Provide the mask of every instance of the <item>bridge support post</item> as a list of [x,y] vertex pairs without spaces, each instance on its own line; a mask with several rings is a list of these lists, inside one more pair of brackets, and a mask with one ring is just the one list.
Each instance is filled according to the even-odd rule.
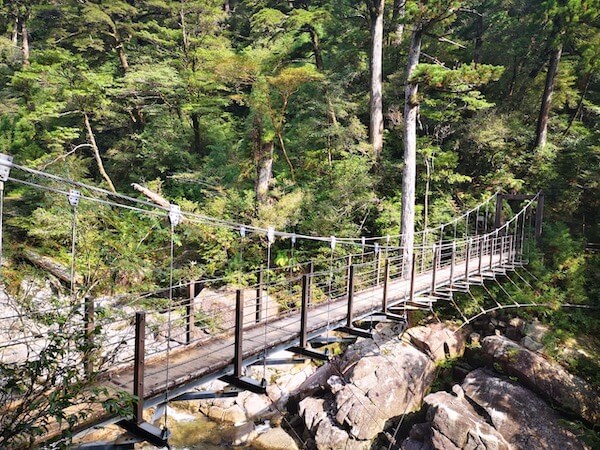
[[498,238],[498,231],[496,231],[495,236],[495,237],[490,239],[489,244],[490,251],[489,256],[489,270],[492,271],[493,265],[493,258],[495,246],[496,242]]
[[411,269],[410,290],[410,296],[409,298],[411,302],[414,302],[415,284],[416,264],[416,260],[414,252],[413,253],[411,260]]
[[190,344],[193,338],[195,330],[195,308],[194,301],[196,294],[196,281],[191,279],[188,289],[188,297],[186,303],[186,344]]
[[467,238],[465,242],[465,281],[468,285],[469,281],[469,267],[470,259],[471,243],[471,239]]
[[300,330],[299,345],[302,348],[306,348],[308,342],[307,333],[307,328],[308,312],[310,292],[310,275],[304,274],[302,277],[302,287],[301,310]]
[[451,264],[450,271],[450,286],[451,288],[454,284],[455,262],[456,264],[456,241],[453,241],[452,244]]
[[499,265],[502,266],[503,264],[503,257],[505,241],[505,236],[501,236],[500,239],[499,259]]
[[385,259],[384,268],[384,274],[383,289],[382,306],[382,310],[384,313],[387,311],[388,303],[388,286],[389,282],[390,266],[389,259],[387,258]]
[[137,398],[135,401],[133,416],[134,422],[139,425],[144,421],[143,417],[144,403],[144,388],[145,342],[145,312],[136,312],[135,319],[135,338],[134,361],[133,395]]
[[243,327],[244,305],[242,291],[238,289],[236,292],[236,300],[235,323],[235,332],[234,355],[233,367],[234,369],[233,376],[239,379],[242,375],[243,347]]
[[484,237],[479,237],[478,241],[479,249],[479,253],[478,251],[479,256],[478,265],[478,274],[481,275],[482,269],[482,264],[484,251],[484,247],[487,241],[487,235],[482,236]]
[[436,289],[436,276],[438,261],[438,250],[435,244],[433,244],[432,249],[433,253],[432,270],[432,276],[431,293],[435,295]]
[[347,327],[351,328],[353,320],[353,308],[354,286],[354,276],[355,266],[351,264],[348,269],[348,296],[347,294],[348,299],[347,322]]
[[94,370],[93,365],[92,350],[94,346],[94,334],[95,322],[94,299],[87,295],[84,299],[84,329],[87,349],[83,358],[84,366],[84,372],[89,379],[92,375]]
[[262,306],[263,284],[263,272],[262,267],[259,269],[258,276],[256,294],[255,322],[259,324],[262,319]]
[[314,262],[312,261],[311,260],[308,266],[308,283],[309,287],[307,297],[307,307],[311,307],[312,297],[312,292],[311,288],[314,275]]

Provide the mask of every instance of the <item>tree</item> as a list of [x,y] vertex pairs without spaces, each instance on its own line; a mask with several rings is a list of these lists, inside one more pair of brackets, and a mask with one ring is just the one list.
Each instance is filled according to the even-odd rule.
[[370,18],[371,30],[371,72],[370,95],[370,125],[369,130],[370,141],[373,147],[373,155],[376,162],[380,158],[383,147],[383,133],[384,129],[383,114],[383,50],[384,28],[383,18],[385,0],[366,0]]

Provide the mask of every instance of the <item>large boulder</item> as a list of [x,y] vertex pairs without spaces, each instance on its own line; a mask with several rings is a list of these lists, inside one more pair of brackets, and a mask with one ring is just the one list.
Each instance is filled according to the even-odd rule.
[[[389,329],[378,329],[374,340],[363,339],[350,346],[342,356],[323,367],[307,380],[304,393],[315,395],[320,394],[322,399],[305,398],[300,404],[300,413],[308,429],[314,434],[318,449],[341,448],[369,448],[372,441],[382,431],[389,420],[420,409],[422,400],[434,379],[436,362],[450,356],[459,356],[464,350],[465,334],[447,330],[440,324],[410,330],[410,337],[401,339]],[[344,442],[343,447],[336,447],[340,442]]]
[[593,424],[600,424],[600,410],[599,393],[581,379],[569,373],[558,364],[549,361],[539,354],[529,350],[502,336],[488,336],[482,340],[482,348],[485,354],[496,363],[500,364],[503,370],[509,375],[517,377],[522,383]]
[[436,449],[454,450],[465,449],[510,450],[511,446],[494,427],[487,423],[484,418],[480,416],[462,394],[458,396],[454,396],[446,392],[437,392],[426,397],[425,402],[428,408],[427,418],[431,425],[431,446]]
[[493,426],[514,449],[521,450],[539,449],[556,450],[583,450],[587,448],[573,434],[561,425],[560,416],[542,400],[529,390],[524,387],[502,378],[497,377],[481,368],[470,373],[465,379],[462,386],[465,395],[482,409]]
[[534,449],[557,450],[583,450],[588,449],[573,434],[561,425],[560,416],[542,400],[526,388],[481,369],[468,373],[461,387],[456,384],[453,389],[455,395],[445,392],[439,392],[428,395],[425,399],[428,423],[413,425],[409,437],[402,443],[401,450],[529,450]]

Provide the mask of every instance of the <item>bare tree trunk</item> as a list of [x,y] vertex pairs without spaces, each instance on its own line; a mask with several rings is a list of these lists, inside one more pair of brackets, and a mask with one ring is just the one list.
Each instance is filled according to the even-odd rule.
[[255,187],[258,206],[267,204],[270,185],[272,175],[274,142],[271,141],[266,143],[259,142],[259,153],[257,159],[257,177]]
[[229,14],[231,9],[230,6],[230,2],[229,0],[225,0],[224,5],[224,11],[227,15]]
[[11,40],[14,47],[15,48],[17,48],[18,44],[19,23],[19,19],[17,15],[14,18],[14,27],[11,32]]
[[404,147],[404,163],[402,189],[402,203],[401,226],[405,273],[410,268],[414,243],[415,199],[416,177],[416,129],[419,104],[417,96],[418,92],[418,84],[411,79],[419,60],[420,56],[422,37],[422,28],[418,25],[413,32],[408,56],[407,75],[405,94],[404,123],[403,139]]
[[21,19],[21,32],[22,42],[21,46],[22,56],[22,65],[29,65],[30,63],[29,59],[30,59],[29,41],[27,28],[26,24],[27,20],[27,16]]
[[272,171],[274,152],[274,143],[272,139],[267,142],[263,142],[262,125],[262,120],[256,115],[253,122],[253,129],[250,135],[250,139],[252,143],[256,168],[255,193],[258,207],[268,203],[270,183],[272,178]]
[[88,136],[89,142],[93,151],[98,167],[100,173],[107,183],[110,190],[114,193],[116,193],[116,190],[113,184],[104,167],[101,157],[89,119],[88,114],[84,112],[84,121],[86,128]]
[[537,125],[535,147],[542,147],[546,145],[547,139],[547,133],[549,113],[551,106],[551,102],[554,90],[556,76],[558,72],[559,64],[562,53],[562,44],[559,44],[556,49],[554,49],[551,56],[546,78],[546,79]]
[[372,4],[371,13],[371,46],[372,50],[371,55],[371,84],[370,107],[370,141],[373,146],[374,157],[377,162],[380,158],[383,146],[383,109],[382,90],[383,76],[382,71],[383,49],[383,37],[384,31],[383,22],[384,0],[377,0]]
[[395,28],[392,40],[392,45],[399,46],[401,43],[404,32],[404,24],[403,20],[405,16],[406,0],[394,0],[393,10],[392,15],[392,23]]

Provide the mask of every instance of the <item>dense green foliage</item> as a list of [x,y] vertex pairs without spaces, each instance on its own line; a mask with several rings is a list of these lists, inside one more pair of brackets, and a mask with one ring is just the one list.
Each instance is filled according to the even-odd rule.
[[[0,151],[14,155],[19,163],[132,194],[130,183],[138,182],[193,211],[246,223],[309,234],[351,236],[398,233],[401,183],[403,86],[411,23],[421,22],[425,30],[422,60],[413,78],[419,82],[420,123],[418,137],[417,225],[434,225],[497,189],[515,193],[546,192],[548,223],[558,219],[567,223],[570,231],[585,241],[598,242],[600,161],[598,118],[600,107],[598,4],[596,0],[549,1],[465,0],[435,6],[409,1],[403,15],[386,1],[384,63],[385,147],[380,161],[375,161],[367,138],[370,31],[369,2],[348,1],[192,0],[173,2],[158,0],[59,0],[51,2],[4,0],[0,10]],[[84,205],[78,239],[83,247],[77,267],[96,290],[115,283],[123,289],[160,283],[163,265],[169,230],[155,219]],[[9,232],[21,242],[38,247],[68,264],[70,230],[66,202],[8,183]],[[187,229],[178,241],[178,253],[194,257],[198,264],[178,267],[197,276],[233,274],[264,261],[264,239],[249,239],[241,259],[239,237],[230,231],[207,226]],[[534,149],[536,123],[550,51],[559,39],[564,48],[552,100],[548,145]],[[290,260],[289,242],[277,249],[281,265]],[[405,23],[405,33],[398,37],[399,23]],[[263,164],[272,159],[272,174]],[[266,185],[259,186],[260,175],[266,176]],[[300,248],[297,257],[312,248]]]

